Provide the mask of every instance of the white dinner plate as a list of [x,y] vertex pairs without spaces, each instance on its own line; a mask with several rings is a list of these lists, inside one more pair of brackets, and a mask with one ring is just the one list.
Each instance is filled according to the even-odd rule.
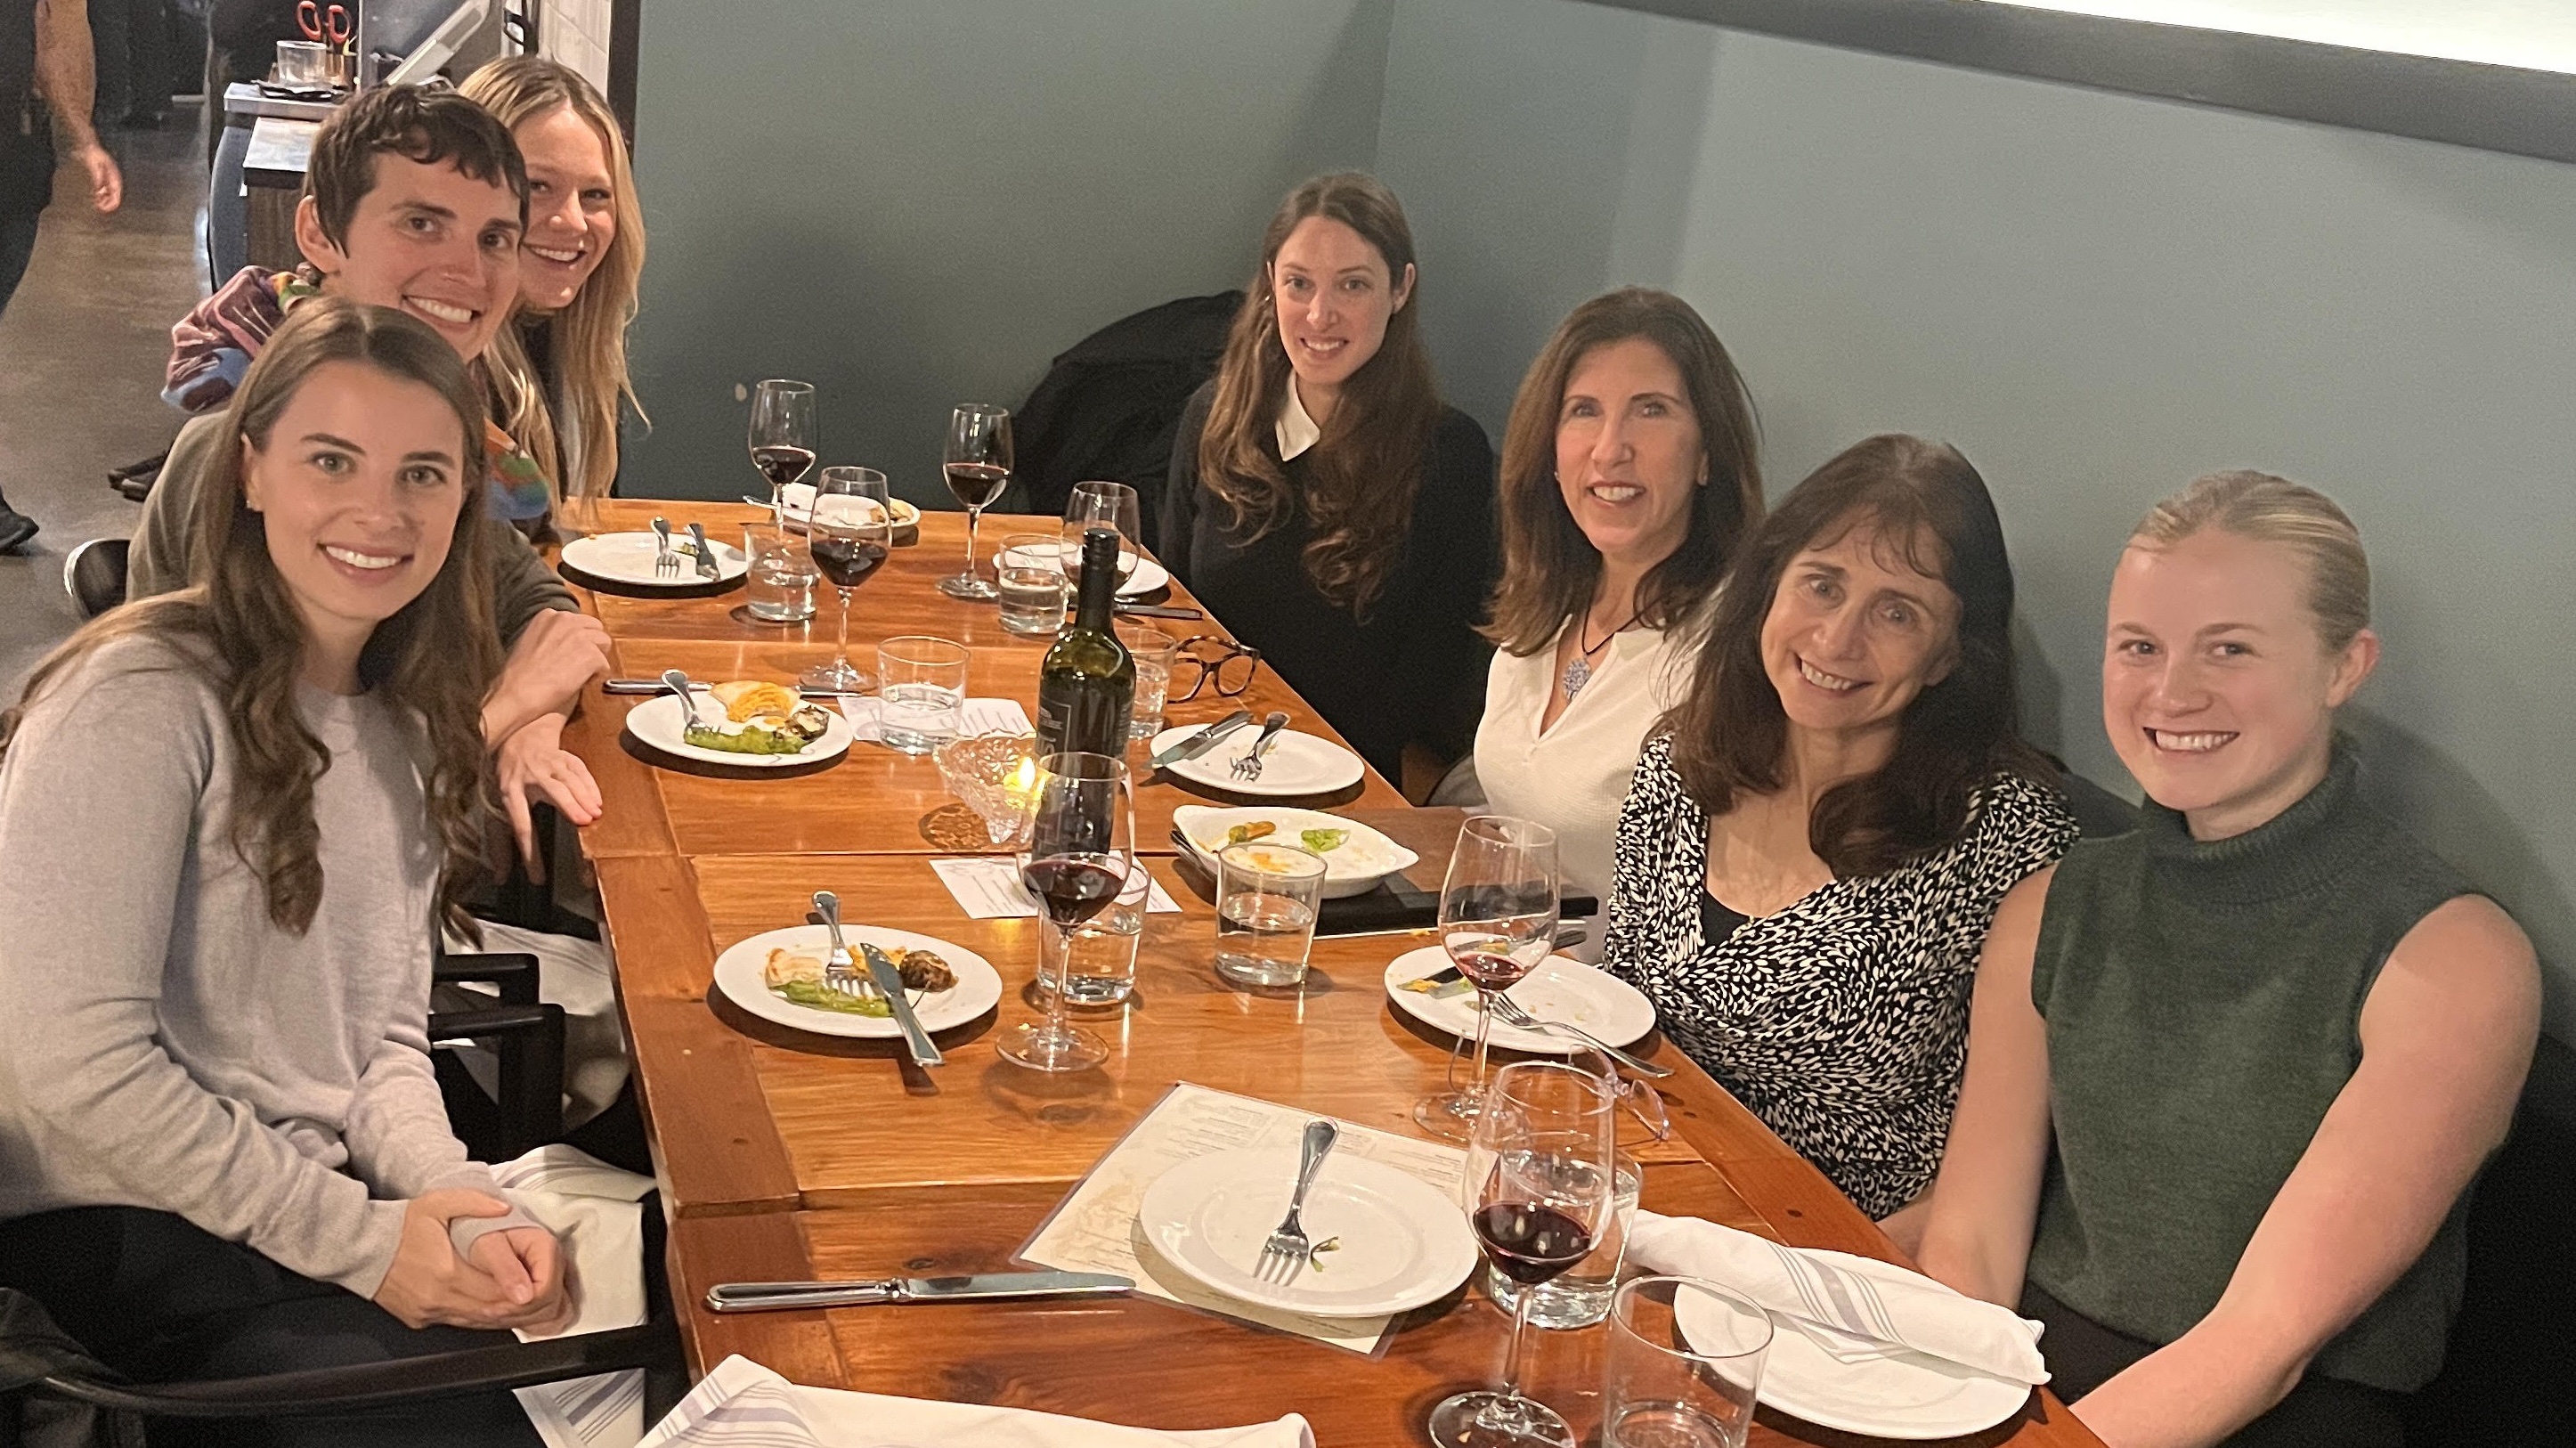
[[[1657,1016],[1651,1002],[1633,987],[1597,968],[1554,954],[1504,994],[1536,1018],[1572,1024],[1613,1045],[1625,1046],[1649,1033]],[[1402,983],[1435,974],[1452,963],[1443,948],[1433,946],[1412,950],[1390,962],[1384,974],[1385,990],[1396,1008],[1438,1030],[1472,1041],[1477,1011],[1473,992],[1436,999],[1426,992],[1403,990]],[[1509,1025],[1498,1018],[1492,1022],[1488,1041],[1495,1047],[1536,1054],[1568,1055],[1587,1047],[1572,1038]]]
[[[782,491],[781,525],[791,531],[803,532],[809,527],[814,485],[802,482],[788,485]],[[900,498],[891,498],[890,502],[896,528],[917,527],[921,517],[918,507]],[[768,508],[769,500],[746,494],[743,501],[756,506]]]
[[675,531],[674,538],[681,566],[677,576],[659,576],[654,572],[659,540],[652,532],[625,532],[587,535],[564,545],[561,562],[581,574],[630,588],[687,590],[714,587],[740,579],[747,571],[747,560],[739,547],[710,538],[709,543],[716,556],[718,575],[711,580],[697,571],[692,540],[684,529]]
[[[771,949],[821,953],[829,949],[829,932],[823,926],[801,925],[765,932],[734,944],[716,959],[713,977],[718,988],[741,1009],[771,1022],[814,1033],[855,1038],[900,1038],[902,1029],[895,1019],[846,1014],[796,1004],[768,990],[763,968]],[[855,953],[860,941],[882,948],[928,949],[947,961],[958,981],[952,989],[915,996],[914,1010],[925,1031],[936,1032],[966,1024],[996,1008],[1003,985],[994,967],[980,955],[940,938],[898,930],[844,923],[843,936]]]
[[[1262,732],[1256,724],[1236,729],[1204,755],[1172,764],[1166,773],[1226,793],[1250,796],[1301,797],[1331,793],[1360,783],[1366,768],[1358,755],[1325,739],[1288,729],[1277,735],[1257,781],[1236,779],[1230,769],[1234,761],[1249,755]],[[1150,742],[1149,753],[1158,753],[1204,726],[1177,726],[1158,733]]]
[[[1889,1439],[1942,1439],[1979,1432],[2007,1419],[2020,1410],[2030,1396],[2030,1385],[1924,1354],[1900,1350],[1883,1357],[1847,1363],[1832,1356],[1793,1319],[1773,1313],[1774,1334],[1759,1393],[1761,1403],[1823,1427]],[[1848,1254],[1810,1249],[1844,1268],[1884,1280],[1906,1279],[1919,1288],[1926,1279],[1891,1264]],[[1721,1309],[1704,1299],[1686,1297],[1676,1305],[1676,1324],[1687,1341],[1694,1323]]]
[[[1134,598],[1150,593],[1167,585],[1172,580],[1168,570],[1151,559],[1129,554],[1134,560],[1132,575],[1116,590],[1119,597]],[[1039,566],[1050,565],[1071,577],[1079,569],[1079,549],[1062,544],[1039,559]],[[1015,550],[996,550],[996,567],[1002,566],[1006,556]],[[1038,549],[1030,547],[1018,552],[1034,554]]]
[[1184,804],[1173,811],[1174,824],[1200,861],[1213,872],[1216,854],[1223,849],[1227,831],[1239,825],[1269,821],[1276,829],[1265,840],[1302,846],[1301,832],[1317,829],[1341,829],[1349,836],[1337,847],[1322,854],[1327,869],[1321,898],[1341,898],[1367,892],[1387,876],[1419,862],[1418,855],[1363,823],[1322,812],[1282,807],[1248,807],[1216,808]]
[[[715,764],[759,768],[782,768],[809,765],[845,755],[855,736],[843,713],[827,704],[819,705],[828,720],[824,734],[796,755],[757,755],[719,751],[685,743],[682,733],[685,723],[677,697],[663,693],[636,705],[626,716],[625,728],[633,737],[657,750],[681,758]],[[724,711],[710,698],[700,698],[698,705],[706,722],[714,722]]]
[[1479,1251],[1463,1213],[1449,1194],[1394,1168],[1358,1156],[1336,1153],[1325,1159],[1300,1214],[1311,1243],[1339,1243],[1285,1286],[1263,1281],[1253,1273],[1268,1236],[1283,1218],[1300,1164],[1296,1149],[1244,1148],[1195,1158],[1167,1171],[1146,1188],[1139,1210],[1138,1227],[1161,1256],[1198,1283],[1236,1300],[1325,1317],[1361,1317],[1391,1314],[1437,1301],[1457,1287],[1478,1264]]

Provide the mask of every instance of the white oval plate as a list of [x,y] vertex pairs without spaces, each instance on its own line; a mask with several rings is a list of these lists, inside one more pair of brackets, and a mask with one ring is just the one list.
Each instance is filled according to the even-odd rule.
[[[1360,783],[1366,768],[1357,754],[1327,740],[1294,730],[1283,730],[1276,738],[1258,780],[1238,780],[1231,774],[1232,761],[1249,755],[1262,733],[1256,724],[1236,730],[1204,755],[1169,766],[1167,773],[1225,793],[1252,796],[1300,797],[1331,793]],[[1159,753],[1201,726],[1181,726],[1164,730],[1151,740],[1148,753]]]
[[[1652,1002],[1633,987],[1603,971],[1561,955],[1553,955],[1504,993],[1536,1018],[1573,1024],[1615,1046],[1625,1046],[1647,1034],[1657,1022]],[[1443,948],[1432,946],[1409,951],[1389,964],[1384,975],[1385,990],[1395,1007],[1431,1027],[1472,1041],[1477,1013],[1473,992],[1435,1000],[1429,993],[1401,989],[1403,983],[1431,975],[1452,964]],[[1496,1018],[1488,1038],[1492,1046],[1533,1054],[1568,1055],[1587,1047],[1573,1038],[1511,1026]]]
[[[1773,1338],[1758,1397],[1761,1403],[1823,1427],[1891,1439],[1942,1439],[1979,1432],[2011,1418],[2029,1400],[2031,1386],[1928,1355],[1898,1349],[1884,1357],[1846,1363],[1829,1354],[1790,1319],[1775,1313]],[[1904,1277],[1918,1287],[1925,1279],[1888,1263],[1839,1252],[1820,1251],[1816,1254],[1861,1274],[1888,1280]],[[1715,1309],[1703,1301],[1687,1299],[1676,1310],[1676,1324],[1688,1341],[1693,1323]]]
[[1369,826],[1324,812],[1280,807],[1216,808],[1184,804],[1173,811],[1175,825],[1201,862],[1213,871],[1227,831],[1235,826],[1267,820],[1277,827],[1269,841],[1299,844],[1299,832],[1310,829],[1342,829],[1350,834],[1341,846],[1323,855],[1327,870],[1321,898],[1341,898],[1367,892],[1386,876],[1418,863],[1419,856]]
[[[802,925],[764,932],[737,943],[718,956],[714,966],[714,983],[729,999],[749,1013],[775,1023],[812,1033],[855,1038],[900,1038],[901,1026],[893,1019],[852,1015],[798,1005],[768,990],[763,968],[771,948],[820,952],[828,950],[829,932],[822,926]],[[987,959],[949,941],[904,931],[844,923],[843,934],[855,952],[858,941],[884,948],[929,949],[947,961],[958,980],[950,990],[922,995],[913,1004],[924,1031],[936,1032],[967,1024],[995,1008],[1002,993],[1002,980]]]
[[[803,532],[809,527],[814,485],[802,482],[788,485],[783,490],[782,525],[791,531]],[[894,498],[890,500],[895,527],[918,526],[921,516],[918,507],[901,498]],[[768,500],[747,494],[743,496],[746,503],[765,508],[769,506]]]
[[710,545],[717,557],[718,577],[710,579],[697,572],[692,542],[684,529],[675,531],[674,539],[679,548],[680,572],[672,578],[655,575],[658,538],[650,532],[592,534],[566,543],[561,554],[563,563],[581,573],[628,587],[644,588],[693,589],[713,587],[741,578],[747,571],[747,560],[739,547],[709,538]]
[[[1167,585],[1172,580],[1168,570],[1154,560],[1139,556],[1136,560],[1131,576],[1116,590],[1119,597],[1133,598],[1150,593]],[[1039,566],[1052,566],[1070,576],[1079,569],[1079,550],[1059,544],[1057,549],[1044,557]],[[995,560],[997,567],[1001,565],[1006,550],[997,550]],[[1026,553],[1036,553],[1035,548],[1021,550]]]
[[[825,734],[795,755],[759,755],[725,752],[685,743],[682,734],[685,722],[676,696],[661,694],[636,705],[626,716],[625,731],[646,745],[676,757],[715,764],[759,768],[780,768],[807,765],[834,759],[846,753],[855,737],[845,716],[827,704],[819,705],[827,718]],[[709,697],[698,701],[709,723],[723,712]]]
[[1172,1168],[1148,1186],[1140,1204],[1138,1225],[1159,1254],[1196,1282],[1236,1300],[1321,1316],[1356,1317],[1392,1314],[1439,1300],[1465,1280],[1480,1258],[1464,1213],[1449,1195],[1397,1169],[1360,1157],[1337,1153],[1326,1158],[1300,1214],[1310,1243],[1340,1242],[1287,1287],[1263,1281],[1252,1273],[1269,1234],[1280,1222],[1294,1189],[1300,1154],[1294,1149],[1245,1148],[1202,1156]]

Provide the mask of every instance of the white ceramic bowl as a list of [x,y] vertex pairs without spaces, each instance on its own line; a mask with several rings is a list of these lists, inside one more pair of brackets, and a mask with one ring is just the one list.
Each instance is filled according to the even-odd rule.
[[1327,866],[1322,898],[1341,898],[1367,892],[1388,875],[1411,867],[1420,857],[1366,824],[1320,811],[1271,807],[1212,807],[1184,805],[1174,810],[1174,823],[1202,863],[1213,873],[1216,853],[1224,847],[1226,832],[1236,826],[1264,820],[1277,826],[1266,841],[1302,846],[1301,835],[1306,830],[1329,829],[1346,831],[1349,837],[1339,846],[1321,855]]

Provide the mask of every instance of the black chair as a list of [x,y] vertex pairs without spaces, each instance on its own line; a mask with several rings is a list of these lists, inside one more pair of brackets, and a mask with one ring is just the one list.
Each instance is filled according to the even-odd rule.
[[116,538],[96,538],[77,545],[64,560],[64,586],[68,595],[85,620],[94,617],[125,602],[131,540]]
[[471,1042],[492,1048],[498,1062],[498,1100],[486,1096],[449,1050],[441,1049],[434,1059],[453,1130],[478,1160],[506,1161],[563,1136],[563,1087],[566,1025],[562,1007],[538,1000],[538,957],[525,953],[446,954],[439,948],[432,964],[435,984],[486,984],[498,990],[493,1006],[431,1013],[428,1028],[433,1047],[444,1048]]

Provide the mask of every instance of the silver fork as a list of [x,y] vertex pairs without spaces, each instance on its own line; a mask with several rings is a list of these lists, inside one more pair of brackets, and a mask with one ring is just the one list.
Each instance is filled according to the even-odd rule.
[[1302,1140],[1300,1169],[1290,1205],[1279,1227],[1268,1237],[1254,1271],[1259,1280],[1283,1286],[1293,1283],[1298,1272],[1312,1260],[1312,1248],[1299,1220],[1302,1206],[1324,1159],[1338,1139],[1338,1129],[1332,1121],[1320,1119],[1308,1123]]
[[1674,1070],[1644,1060],[1605,1042],[1573,1024],[1537,1018],[1502,992],[1489,992],[1487,998],[1488,1006],[1497,1018],[1520,1028],[1564,1035],[1586,1043],[1628,1068],[1648,1077],[1659,1078],[1670,1076]]
[[1261,734],[1248,754],[1232,762],[1229,769],[1233,777],[1246,782],[1257,781],[1261,774],[1267,751],[1287,724],[1289,716],[1284,712],[1274,711],[1266,717]]
[[678,697],[683,711],[683,727],[698,722],[698,713],[692,685],[688,677],[683,671],[673,668],[664,670],[660,679],[664,687]]
[[829,931],[831,944],[825,963],[825,983],[828,988],[846,995],[865,996],[873,993],[873,988],[856,969],[853,956],[843,940],[836,895],[829,891],[816,891],[812,901]]
[[657,537],[657,552],[655,560],[655,577],[660,578],[676,578],[680,570],[679,559],[674,547],[669,524],[666,518],[656,516],[651,521],[651,526]]

